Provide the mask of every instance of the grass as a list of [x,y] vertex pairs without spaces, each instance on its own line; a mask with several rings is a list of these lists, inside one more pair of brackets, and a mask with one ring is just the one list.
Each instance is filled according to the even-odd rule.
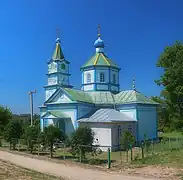
[[160,135],[160,137],[169,138],[183,138],[183,134],[180,132],[173,131],[175,132],[164,133]]
[[[138,165],[147,164],[156,164],[167,165],[179,167],[183,167],[183,137],[182,133],[178,132],[174,132],[170,133],[164,133],[160,136],[164,138],[162,142],[154,144],[154,145],[151,144],[148,149],[148,153],[144,150],[145,157],[142,161],[142,149],[138,148],[133,149],[133,161],[134,159],[133,164],[140,164]],[[126,163],[128,157],[128,162],[131,162],[131,154],[129,150],[127,158],[127,154],[125,151],[119,152],[121,151],[119,151],[115,152],[111,152],[111,160],[112,164],[121,164]],[[87,160],[83,161],[83,162],[91,164],[101,164],[106,165],[107,163],[108,157],[108,153],[106,152],[102,152],[101,154],[93,157],[91,154],[87,154]],[[66,149],[60,148],[53,154],[54,158],[62,160],[65,157],[66,160],[78,161],[79,159],[72,156],[68,149]],[[48,154],[45,154],[40,152],[39,156],[40,155],[44,155],[48,156]],[[23,150],[21,146],[20,151]],[[34,151],[34,153],[39,153],[36,151]],[[173,139],[167,139],[169,138],[175,138]]]
[[152,156],[145,157],[144,159],[133,161],[133,164],[143,165],[147,164],[145,165],[164,165],[174,167],[183,168],[183,149],[179,149],[181,150],[175,150],[162,152],[156,155]]
[[22,168],[13,164],[0,160],[0,179],[3,180],[15,180],[13,179],[22,180],[24,179],[29,180],[63,180],[63,179],[58,177],[52,176],[45,174],[39,173],[28,169]]

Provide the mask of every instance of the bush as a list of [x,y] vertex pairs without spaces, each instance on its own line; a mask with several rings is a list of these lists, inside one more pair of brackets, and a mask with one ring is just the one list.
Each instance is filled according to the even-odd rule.
[[22,133],[22,128],[19,122],[15,121],[10,121],[5,128],[4,135],[5,140],[10,143],[10,148],[11,150],[11,145],[13,145],[13,150],[15,150],[15,147],[18,142],[18,140],[20,137]]
[[85,158],[85,154],[88,152],[92,152],[93,150],[93,145],[92,147],[94,136],[94,135],[91,129],[86,126],[87,127],[80,127],[73,133],[71,141],[71,145],[72,151],[71,151],[73,156],[77,156],[76,155],[81,158]]
[[94,165],[99,165],[103,163],[103,161],[99,159],[90,159],[89,162],[89,164]]

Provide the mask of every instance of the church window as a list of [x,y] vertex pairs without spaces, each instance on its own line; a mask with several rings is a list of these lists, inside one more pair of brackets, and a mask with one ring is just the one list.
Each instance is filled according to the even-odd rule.
[[61,64],[61,69],[65,69],[65,64]]
[[104,82],[105,81],[105,77],[103,72],[101,72],[100,75],[100,82]]
[[91,81],[91,74],[89,72],[87,75],[87,83],[90,83]]
[[132,132],[132,126],[130,124],[128,127],[128,130],[131,134]]
[[113,83],[116,84],[116,76],[117,75],[113,74]]

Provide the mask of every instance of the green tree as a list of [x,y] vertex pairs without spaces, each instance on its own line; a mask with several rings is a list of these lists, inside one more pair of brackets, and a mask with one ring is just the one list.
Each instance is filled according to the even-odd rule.
[[38,130],[40,129],[35,126],[28,126],[25,130],[25,132],[24,137],[28,144],[28,147],[32,154],[34,148],[37,143],[38,136],[40,131]]
[[10,121],[6,126],[4,133],[4,137],[7,142],[10,142],[10,148],[11,150],[11,145],[13,145],[13,150],[15,150],[15,147],[18,142],[18,140],[22,134],[22,128],[20,123],[16,121]]
[[158,130],[161,131],[166,131],[164,132],[171,130],[171,120],[169,110],[167,105],[164,99],[163,99],[159,97],[155,96],[156,97],[151,97],[151,99],[160,104],[157,108],[158,122]]
[[[121,148],[125,150],[126,150],[127,160],[128,162],[128,152],[131,147],[131,151],[132,149],[132,145],[133,146],[135,142],[135,138],[134,137],[129,131],[125,131],[122,135],[120,140]],[[132,158],[132,151],[131,152],[131,160]]]
[[183,44],[180,42],[176,42],[174,45],[166,47],[164,51],[161,55],[158,61],[157,66],[163,70],[159,80],[154,81],[158,84],[158,85],[163,87],[161,94],[167,105],[171,120],[171,126],[175,128],[175,129],[179,129],[183,127],[183,69]]
[[4,131],[5,126],[8,124],[10,119],[11,119],[12,115],[11,110],[6,107],[4,107],[0,105],[0,136],[1,136],[3,131]]
[[44,131],[47,144],[50,146],[50,154],[52,158],[53,155],[53,147],[54,143],[58,140],[64,141],[66,136],[65,135],[59,128],[52,125],[49,126],[44,129]]
[[84,127],[80,127],[73,133],[71,141],[71,149],[72,149],[71,151],[74,156],[77,155],[82,157],[79,158],[85,158],[85,154],[88,152],[92,152],[93,150],[92,146],[94,138],[94,134],[90,128],[86,126]]

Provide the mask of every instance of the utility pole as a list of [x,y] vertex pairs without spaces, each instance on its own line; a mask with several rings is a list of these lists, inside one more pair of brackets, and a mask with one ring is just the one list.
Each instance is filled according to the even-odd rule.
[[36,93],[36,89],[35,91],[31,91],[28,93],[30,98],[30,107],[31,121],[31,127],[33,124],[33,93],[34,95]]

